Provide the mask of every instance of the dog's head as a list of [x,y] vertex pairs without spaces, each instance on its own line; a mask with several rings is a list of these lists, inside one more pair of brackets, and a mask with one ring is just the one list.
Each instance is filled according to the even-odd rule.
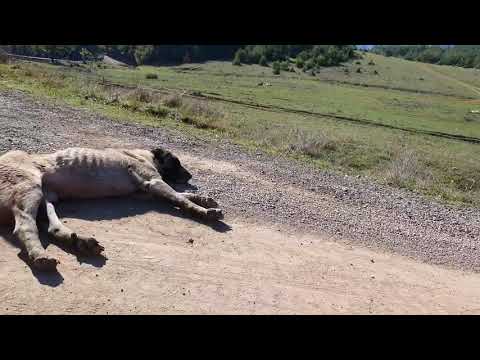
[[174,155],[170,152],[162,148],[157,148],[150,151],[154,154],[154,162],[156,167],[164,180],[172,183],[185,184],[193,177],[181,164],[179,159]]

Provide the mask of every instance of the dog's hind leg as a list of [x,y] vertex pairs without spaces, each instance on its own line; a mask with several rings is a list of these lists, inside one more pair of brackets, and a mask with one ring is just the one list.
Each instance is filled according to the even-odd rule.
[[14,234],[26,249],[28,256],[35,268],[41,270],[54,271],[59,262],[54,258],[48,256],[45,250],[42,246],[39,237],[36,221],[37,212],[43,198],[43,194],[40,188],[33,184],[30,188],[24,188],[19,190],[12,209],[15,220],[15,225]]
[[61,222],[56,213],[55,208],[52,202],[53,198],[52,194],[48,194],[45,198],[46,211],[49,223],[48,232],[50,236],[54,238],[54,239],[72,247],[81,253],[87,255],[99,255],[105,248],[99,244],[97,240],[92,237],[87,237],[78,235]]
[[[160,178],[155,178],[150,180],[146,180],[141,176],[130,166],[128,170],[134,183],[143,191],[150,193],[159,198],[167,200],[174,205],[179,207],[183,210],[195,216],[197,216],[207,220],[219,220],[223,218],[222,210],[217,208],[209,208],[207,209],[195,203],[194,201],[189,199],[185,194],[177,192],[173,189]],[[195,197],[191,196],[192,199]],[[196,199],[199,200],[198,196]]]

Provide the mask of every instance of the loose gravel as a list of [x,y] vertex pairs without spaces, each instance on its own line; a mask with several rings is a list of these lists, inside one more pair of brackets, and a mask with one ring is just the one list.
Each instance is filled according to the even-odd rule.
[[174,151],[181,151],[196,157],[231,163],[240,171],[220,174],[212,169],[191,169],[195,176],[193,182],[202,192],[218,199],[228,217],[240,217],[285,225],[293,232],[300,231],[318,232],[325,236],[354,245],[361,245],[389,252],[393,252],[433,264],[480,272],[480,210],[475,208],[459,208],[442,204],[407,191],[376,184],[363,178],[343,176],[323,171],[280,157],[273,157],[260,152],[252,153],[226,141],[205,141],[188,137],[170,130],[114,121],[89,111],[43,101],[17,91],[2,91],[0,95],[0,152],[17,149],[33,152],[47,152],[71,146],[102,146],[102,137],[112,139],[120,145],[127,144],[149,147],[162,145]]

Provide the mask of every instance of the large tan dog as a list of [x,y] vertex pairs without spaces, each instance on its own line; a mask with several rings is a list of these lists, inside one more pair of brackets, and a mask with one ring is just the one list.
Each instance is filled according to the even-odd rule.
[[49,225],[48,232],[54,238],[67,244],[88,255],[99,255],[104,249],[95,239],[78,235],[63,224],[58,218],[53,203],[61,199],[97,198],[128,195],[140,190],[150,193],[157,197],[168,201],[193,215],[208,220],[218,220],[224,217],[215,200],[195,194],[177,192],[166,182],[186,183],[191,179],[191,175],[181,164],[177,157],[162,148],[151,150],[132,149],[109,149],[101,150],[82,148],[71,148],[49,154],[31,154],[21,151],[10,151],[0,157],[0,223],[14,220],[15,224],[14,233],[25,248],[34,267],[41,270],[55,270],[59,261],[47,255],[40,242],[36,222],[37,213],[40,205],[45,204]]

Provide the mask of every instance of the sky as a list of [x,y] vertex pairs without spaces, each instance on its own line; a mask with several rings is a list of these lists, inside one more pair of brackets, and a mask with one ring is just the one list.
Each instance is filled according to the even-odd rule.
[[370,49],[375,45],[357,45],[359,48],[364,49]]

